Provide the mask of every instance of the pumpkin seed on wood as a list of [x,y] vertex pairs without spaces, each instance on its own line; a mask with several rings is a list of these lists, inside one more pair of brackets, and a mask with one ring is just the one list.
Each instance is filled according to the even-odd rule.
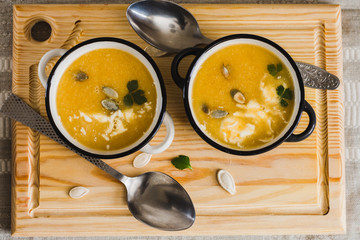
[[89,189],[81,186],[76,186],[78,187],[73,187],[69,192],[69,196],[74,199],[77,199],[82,197],[89,193]]
[[111,111],[115,111],[119,110],[119,107],[117,103],[112,99],[105,99],[101,101],[102,106],[107,110]]
[[212,115],[210,116],[216,119],[222,118],[226,116],[227,114],[228,116],[228,112],[221,110],[216,110],[212,111],[210,115]]
[[229,76],[229,65],[222,65],[222,72],[223,76],[227,79]]
[[117,91],[110,87],[104,86],[102,88],[103,93],[108,97],[113,98],[111,99],[116,99],[118,98],[118,94]]
[[140,154],[136,157],[135,158],[133,161],[133,166],[136,168],[141,168],[147,165],[149,162],[152,156],[151,154],[146,153],[142,153]]
[[235,182],[232,176],[228,171],[222,169],[217,172],[217,178],[218,182],[220,185],[222,187],[232,195],[233,195],[236,193]]
[[85,73],[81,71],[78,71],[75,75],[75,79],[78,81],[84,81],[88,79],[88,75]]
[[205,104],[203,104],[202,107],[202,111],[206,114],[208,115],[210,112],[210,111],[209,107]]
[[230,93],[232,97],[237,103],[241,103],[241,104],[245,103],[245,98],[242,92],[237,89],[232,89],[230,92]]

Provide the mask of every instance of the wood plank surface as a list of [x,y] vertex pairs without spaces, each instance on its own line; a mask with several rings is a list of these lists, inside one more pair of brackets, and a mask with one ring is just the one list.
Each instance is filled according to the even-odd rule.
[[[171,79],[170,68],[172,56],[154,59],[160,68],[167,90],[168,111],[174,120],[176,130],[174,142],[167,151],[153,156],[150,163],[144,168],[134,169],[131,162],[138,153],[119,159],[105,160],[110,165],[128,176],[134,176],[149,171],[162,171],[173,177],[183,185],[193,200],[197,214],[196,222],[190,229],[179,232],[166,232],[153,229],[140,223],[131,216],[125,201],[126,190],[122,184],[61,145],[19,123],[13,125],[12,233],[16,236],[71,235],[75,236],[116,235],[223,235],[246,234],[325,234],[345,233],[345,204],[343,83],[336,91],[325,91],[306,88],[306,99],[313,107],[317,116],[317,125],[313,134],[307,139],[299,143],[285,143],[270,152],[255,156],[233,156],[214,149],[203,141],[191,127],[186,117],[180,90]],[[236,33],[258,34],[276,42],[291,54],[294,59],[320,66],[342,78],[341,19],[339,5],[295,5],[185,4],[185,8],[195,15],[204,34],[213,39]],[[37,64],[44,53],[55,48],[68,49],[80,42],[91,38],[104,36],[123,38],[144,48],[148,45],[134,32],[128,23],[125,14],[128,5],[14,5],[13,92],[22,98],[45,117],[44,91],[37,76]],[[227,169],[235,178],[237,194],[230,195],[217,185],[216,174],[217,169]],[[40,43],[31,38],[30,32],[33,25],[40,20],[48,22],[52,28],[51,39]],[[193,170],[176,170],[169,161],[178,154],[187,154],[191,159]],[[76,185],[90,188],[90,193],[81,199],[69,199],[68,190]],[[151,143],[160,143],[166,132],[163,126]],[[305,129],[308,119],[305,113],[296,131]],[[46,71],[50,71],[56,60],[48,64]],[[184,73],[190,59],[180,69]]]

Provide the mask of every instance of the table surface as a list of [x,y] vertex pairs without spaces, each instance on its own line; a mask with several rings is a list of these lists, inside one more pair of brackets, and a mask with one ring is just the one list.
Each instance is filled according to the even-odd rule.
[[[360,69],[358,66],[360,62],[360,42],[358,41],[360,30],[358,26],[360,18],[360,1],[348,0],[341,1],[333,0],[260,0],[249,1],[211,0],[206,1],[196,0],[191,1],[174,1],[180,3],[273,3],[294,3],[317,4],[329,3],[342,5],[344,69],[345,99],[344,105],[345,107],[345,130],[346,150],[345,154],[346,164],[346,174],[347,222],[347,235],[330,236],[253,236],[241,237],[241,239],[356,239],[360,239],[360,204],[357,202],[360,197],[360,149],[358,148],[360,141],[360,116],[358,104],[360,103],[360,79],[356,78],[360,75]],[[130,3],[135,1],[117,1],[113,0],[107,1],[103,1],[79,0],[81,1],[58,0],[54,1],[46,0],[37,1],[33,0],[0,0],[0,106],[3,101],[5,95],[11,88],[12,36],[12,4],[62,3]],[[0,240],[10,238],[10,201],[11,143],[10,120],[0,116]],[[209,237],[170,237],[172,239],[209,239]],[[145,237],[117,237],[113,239],[145,239]],[[167,237],[152,237],[149,239],[170,239]],[[222,236],[217,236],[210,239],[224,239]],[[240,239],[234,236],[225,239]],[[103,238],[94,238],[95,239],[105,239]]]

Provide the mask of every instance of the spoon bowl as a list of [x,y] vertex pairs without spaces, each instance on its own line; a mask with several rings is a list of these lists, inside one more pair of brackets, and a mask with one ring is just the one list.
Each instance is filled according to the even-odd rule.
[[213,41],[202,35],[198,23],[192,14],[177,4],[165,1],[150,1],[144,0],[131,4],[128,8],[126,14],[130,24],[138,35],[144,39],[147,42],[155,47],[167,52],[172,53],[178,52],[186,48],[192,47],[201,44],[207,44]]
[[127,190],[127,197],[128,207],[130,211],[136,219],[150,226],[161,230],[170,231],[177,231],[186,229],[192,226],[192,225],[195,220],[195,209],[190,197],[184,188],[175,180],[171,177],[161,172],[147,172],[141,175],[134,177],[128,177],[119,172],[101,160],[85,156],[86,159],[124,184]]
[[160,172],[148,172],[136,177],[129,178],[123,182],[128,190],[127,195],[128,205],[129,209],[135,218],[144,223],[150,225],[162,230],[170,230],[175,231],[187,229],[192,225],[195,219],[195,210],[190,198],[185,190],[179,183],[169,176]]

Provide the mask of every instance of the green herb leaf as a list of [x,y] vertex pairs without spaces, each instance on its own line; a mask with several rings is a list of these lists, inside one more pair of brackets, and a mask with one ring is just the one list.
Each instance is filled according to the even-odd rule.
[[140,89],[138,90],[131,94],[134,95],[143,95],[146,93],[142,90]]
[[282,98],[290,100],[292,99],[292,91],[288,88],[287,87],[282,95]]
[[282,107],[287,107],[288,106],[288,102],[283,99],[282,100],[281,98],[280,103]]
[[129,92],[136,91],[134,90],[138,89],[138,81],[136,80],[132,80],[127,83],[127,87],[129,91]]
[[271,75],[274,76],[277,74],[277,70],[274,64],[269,64],[267,67],[268,70]]
[[133,105],[133,100],[131,95],[129,94],[128,94],[124,96],[123,101],[125,105],[130,107],[131,106]]
[[289,102],[285,101],[285,99],[290,100],[292,100],[292,95],[293,95],[292,91],[288,88],[285,89],[282,85],[279,85],[276,90],[277,94],[280,98],[280,105],[284,107],[287,107]]
[[189,157],[184,155],[179,155],[179,156],[174,158],[174,159],[171,160],[171,163],[177,168],[181,170],[183,170],[187,168],[191,169],[192,171],[192,166],[191,166]]
[[137,90],[136,92],[132,93],[132,95],[136,104],[141,105],[145,103],[146,101],[147,103],[147,98],[143,95],[146,93],[142,90]]
[[281,85],[279,85],[276,90],[278,96],[282,97],[282,96],[284,92],[284,87]]
[[272,76],[276,76],[283,68],[282,64],[280,63],[278,63],[276,67],[274,64],[269,64],[267,67],[267,68],[269,72]]

